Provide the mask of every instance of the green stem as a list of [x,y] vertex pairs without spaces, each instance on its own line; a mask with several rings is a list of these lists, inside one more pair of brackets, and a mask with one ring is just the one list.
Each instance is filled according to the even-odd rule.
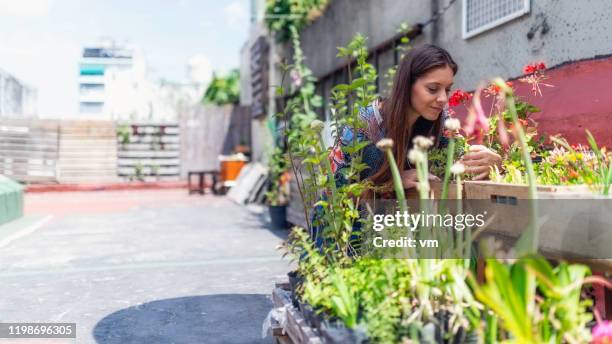
[[399,204],[400,210],[403,212],[407,211],[406,204],[406,200],[401,178],[400,173],[391,149],[385,149],[388,158],[393,180],[394,188],[396,195],[397,200]]
[[443,182],[441,199],[444,200],[448,198],[448,185],[450,180],[451,174],[450,170],[453,163],[454,158],[455,146],[455,142],[454,138],[450,138],[447,149],[447,160],[445,168],[445,172]]
[[522,127],[519,123],[514,98],[512,93],[506,93],[506,102],[509,113],[511,114],[515,129],[517,131],[523,160],[525,164],[526,172],[528,181],[531,210],[531,215],[529,227],[519,242],[519,249],[524,245],[520,243],[527,239],[527,242],[530,246],[525,253],[536,253],[539,246],[539,229],[537,228],[538,206],[536,201],[537,197],[537,190],[536,179],[531,158],[528,149],[526,137]]

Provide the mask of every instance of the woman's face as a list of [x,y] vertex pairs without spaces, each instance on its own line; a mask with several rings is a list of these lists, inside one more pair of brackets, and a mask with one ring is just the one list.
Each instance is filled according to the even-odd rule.
[[433,69],[417,79],[412,88],[411,93],[411,108],[416,114],[424,117],[425,119],[433,121],[437,119],[447,103],[451,87],[453,83],[454,75],[452,70],[448,65]]

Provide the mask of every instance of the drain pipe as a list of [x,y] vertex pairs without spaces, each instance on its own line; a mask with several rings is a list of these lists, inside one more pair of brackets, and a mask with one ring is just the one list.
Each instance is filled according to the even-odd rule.
[[439,27],[438,19],[439,11],[439,4],[438,0],[432,0],[430,1],[431,7],[431,15],[433,20],[431,24],[432,24],[431,31],[431,43],[435,45],[437,45],[438,41]]

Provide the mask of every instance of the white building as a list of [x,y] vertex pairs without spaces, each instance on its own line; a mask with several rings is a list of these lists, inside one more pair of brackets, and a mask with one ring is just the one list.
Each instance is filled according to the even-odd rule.
[[146,66],[145,61],[141,54],[132,49],[115,45],[114,42],[105,42],[90,46],[84,48],[79,66],[79,117],[93,119],[124,120],[131,119],[146,118],[150,116],[151,109],[150,98],[151,88],[146,76]]
[[0,117],[33,117],[37,116],[37,90],[24,84],[24,83],[8,73],[0,69]]
[[[152,82],[147,72],[147,68],[144,56],[136,49],[116,46],[113,42],[106,42],[84,48],[79,67],[79,118],[153,123],[174,122],[178,120],[179,114],[185,107],[197,103],[201,97],[204,86],[197,82],[182,84],[170,82]],[[190,72],[192,67],[188,66]]]

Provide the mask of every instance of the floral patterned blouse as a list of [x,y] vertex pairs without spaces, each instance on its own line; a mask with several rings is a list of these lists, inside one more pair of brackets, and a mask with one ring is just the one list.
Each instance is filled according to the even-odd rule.
[[[340,135],[332,149],[329,156],[331,167],[338,185],[343,185],[347,182],[342,173],[338,172],[350,165],[350,155],[344,152],[342,148],[350,145],[353,141],[360,142],[369,141],[370,143],[362,150],[362,161],[369,167],[363,171],[360,176],[362,180],[374,175],[382,166],[384,159],[384,154],[376,147],[376,143],[381,139],[385,137],[385,130],[382,124],[383,120],[380,110],[380,101],[378,99],[365,108],[362,108],[359,114],[360,118],[366,123],[365,127],[356,129],[347,126],[343,127]],[[410,147],[412,144],[412,138],[419,135],[429,136],[431,132],[434,122],[420,117],[415,123],[412,137],[406,144]],[[437,139],[438,147],[444,147],[448,142],[447,138],[440,132]],[[442,114],[442,124],[448,116],[445,109]],[[407,160],[406,169],[412,168]]]

